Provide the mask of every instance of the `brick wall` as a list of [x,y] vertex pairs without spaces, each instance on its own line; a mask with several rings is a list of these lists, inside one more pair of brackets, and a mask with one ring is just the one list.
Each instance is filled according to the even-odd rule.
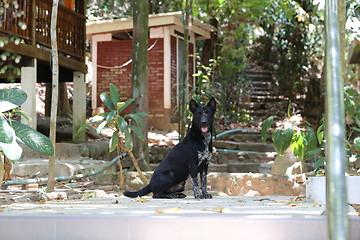
[[[131,59],[132,51],[132,40],[114,40],[112,41],[98,42],[98,57],[97,80],[97,91],[98,95],[103,92],[109,92],[109,86],[111,82],[120,89],[120,96],[123,101],[132,97],[131,74],[132,63],[120,68],[115,68],[122,65]],[[164,55],[163,39],[149,39],[149,46],[155,45],[148,53],[149,65],[148,69],[149,75],[149,111],[150,117],[149,122],[149,126],[162,129],[170,129],[170,113],[165,111],[164,106]],[[176,108],[177,100],[177,38],[171,35],[171,111]],[[190,89],[193,85],[192,77],[193,71],[193,57],[189,57],[189,83]],[[193,44],[189,44],[189,54],[193,54]],[[177,122],[176,115],[171,115],[171,122]],[[98,107],[103,105],[99,97],[98,97]],[[111,68],[103,68],[99,66],[113,67]],[[127,112],[132,110],[128,107]]]
[[174,111],[176,107],[177,103],[177,38],[173,36],[171,36],[171,82],[171,107],[172,111],[171,122],[178,122],[177,116]]
[[[149,75],[149,113],[154,115],[161,114],[164,109],[164,100],[163,93],[164,89],[163,76],[163,68],[164,64],[163,55],[163,39],[149,39],[149,46],[151,46],[155,43],[154,47],[151,50],[148,55],[149,61],[149,65],[148,69]],[[98,66],[97,75],[97,89],[98,95],[102,92],[109,92],[109,86],[111,82],[118,87],[120,91],[120,96],[122,100],[124,100],[132,97],[131,77],[132,65],[131,63],[121,68],[102,68]],[[112,41],[98,42],[98,65],[113,67],[122,65],[131,59],[132,51],[132,40],[114,40]],[[98,98],[98,106],[101,106],[101,102]]]

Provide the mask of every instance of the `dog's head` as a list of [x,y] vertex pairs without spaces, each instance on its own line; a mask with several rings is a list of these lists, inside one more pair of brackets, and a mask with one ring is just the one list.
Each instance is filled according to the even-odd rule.
[[203,133],[206,133],[211,132],[212,128],[213,120],[216,109],[216,102],[215,98],[212,97],[206,106],[202,106],[192,99],[191,99],[189,107],[190,110],[193,114],[193,119],[192,126],[198,129]]

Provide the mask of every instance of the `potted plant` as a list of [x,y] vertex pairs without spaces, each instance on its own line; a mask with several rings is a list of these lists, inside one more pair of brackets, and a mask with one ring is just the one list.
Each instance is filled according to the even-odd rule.
[[[271,172],[272,174],[287,175],[301,174],[306,172],[307,169],[304,160],[311,155],[306,154],[316,149],[318,141],[318,139],[313,129],[308,122],[304,121],[300,114],[292,116],[289,113],[287,118],[277,121],[276,126],[272,132],[272,141],[278,155],[275,159]],[[274,120],[279,118],[274,115],[267,118],[262,125],[261,136],[262,142],[266,142],[269,130],[270,130]]]
[[[360,183],[360,160],[360,102],[359,93],[349,85],[345,85],[344,90],[345,116],[346,128],[346,139],[344,139],[346,146],[346,154],[348,165],[346,176],[347,192],[348,203],[360,203],[360,192],[357,190]],[[324,149],[325,149],[326,137],[324,133],[324,125],[319,127],[317,133],[318,137],[323,139],[321,147],[312,151],[317,157],[314,166],[314,171],[309,174],[307,182],[306,193],[307,198],[313,201],[320,202],[326,202],[326,179],[325,177],[326,173],[325,169],[326,165]]]

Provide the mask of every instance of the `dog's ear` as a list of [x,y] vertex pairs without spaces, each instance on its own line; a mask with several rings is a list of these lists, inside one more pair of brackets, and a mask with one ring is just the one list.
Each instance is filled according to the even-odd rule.
[[190,102],[189,106],[189,110],[193,113],[198,106],[199,106],[197,102],[195,100],[191,99]]
[[214,97],[212,97],[209,101],[207,105],[208,106],[214,110],[215,112],[216,108],[216,101]]

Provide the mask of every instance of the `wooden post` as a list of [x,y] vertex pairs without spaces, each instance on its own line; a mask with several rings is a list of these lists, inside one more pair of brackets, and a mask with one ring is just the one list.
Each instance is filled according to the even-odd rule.
[[36,130],[37,126],[36,100],[36,94],[37,72],[37,61],[35,58],[30,61],[32,62],[31,66],[21,67],[21,88],[25,91],[27,95],[27,99],[21,107],[22,111],[26,112],[29,118],[29,121],[21,115],[21,122],[28,125],[32,128]]
[[86,132],[84,131],[78,133],[78,129],[85,124],[86,118],[86,91],[85,74],[84,74],[80,72],[74,72],[73,78],[74,88],[74,92],[73,97],[74,95],[73,104],[73,142],[85,142],[86,140]]

